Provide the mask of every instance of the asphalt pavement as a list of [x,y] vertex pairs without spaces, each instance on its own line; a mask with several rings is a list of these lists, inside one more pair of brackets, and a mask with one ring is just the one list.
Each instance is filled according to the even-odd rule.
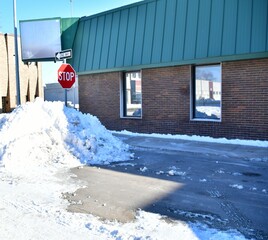
[[130,145],[131,150],[134,154],[134,160],[114,163],[106,166],[86,166],[72,169],[73,173],[87,186],[77,190],[75,194],[65,193],[65,197],[70,201],[69,211],[88,213],[95,215],[105,220],[125,222],[134,221],[137,209],[163,215],[170,220],[174,219],[189,222],[200,222],[215,228],[226,230],[231,228],[236,229],[249,238],[256,239],[268,239],[268,174],[267,170],[268,164],[268,148],[228,144],[211,143],[192,141],[123,135],[117,134],[117,136]]

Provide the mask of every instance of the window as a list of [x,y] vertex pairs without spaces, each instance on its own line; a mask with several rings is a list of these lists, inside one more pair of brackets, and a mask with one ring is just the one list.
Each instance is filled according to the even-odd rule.
[[193,119],[210,120],[221,120],[221,64],[216,64],[218,65],[196,66],[194,68],[194,75],[193,73],[194,80],[193,87],[194,85],[193,92]]
[[142,114],[142,104],[141,106],[142,100],[141,77],[141,75],[139,71],[135,72],[129,72],[125,73],[123,81],[123,116],[126,117],[134,117],[141,118]]

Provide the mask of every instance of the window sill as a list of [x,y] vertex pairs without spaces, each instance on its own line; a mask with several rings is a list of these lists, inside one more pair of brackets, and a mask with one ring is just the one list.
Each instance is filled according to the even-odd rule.
[[122,117],[121,115],[120,119],[128,119],[132,120],[130,119],[137,120],[142,120],[142,117],[138,117],[128,116],[130,117],[126,116],[124,116]]
[[191,119],[190,120],[190,121],[205,122],[222,122],[222,120],[220,119],[205,119],[197,118],[193,118]]

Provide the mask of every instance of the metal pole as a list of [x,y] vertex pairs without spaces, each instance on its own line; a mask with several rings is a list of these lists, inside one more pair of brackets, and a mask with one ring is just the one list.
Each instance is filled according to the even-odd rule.
[[67,89],[65,89],[65,105],[67,108]]
[[19,63],[18,48],[17,31],[17,25],[16,8],[16,0],[13,0],[13,8],[14,26],[14,36],[15,54],[15,60],[16,78],[16,83],[17,101],[17,105],[19,105],[21,104],[20,89],[20,84],[19,67]]
[[[65,105],[67,108],[67,89],[65,87],[64,91],[65,89]],[[64,65],[66,63],[66,59],[64,59],[63,61]]]
[[[73,17],[73,4],[72,0],[70,0],[70,7],[71,13],[71,17]],[[65,104],[66,108],[68,104],[67,105],[67,101],[68,95],[67,97],[68,92],[67,94],[67,89],[63,89],[65,90]],[[66,59],[65,60],[64,58],[63,63],[66,63]]]
[[73,4],[72,0],[70,0],[70,4],[71,12],[71,17],[73,17]]

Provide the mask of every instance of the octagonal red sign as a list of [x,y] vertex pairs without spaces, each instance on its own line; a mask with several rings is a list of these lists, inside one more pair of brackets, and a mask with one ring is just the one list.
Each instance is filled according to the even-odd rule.
[[58,70],[58,81],[64,89],[65,88],[71,88],[74,83],[75,83],[76,73],[72,66],[69,64],[65,64],[65,63],[61,65]]

